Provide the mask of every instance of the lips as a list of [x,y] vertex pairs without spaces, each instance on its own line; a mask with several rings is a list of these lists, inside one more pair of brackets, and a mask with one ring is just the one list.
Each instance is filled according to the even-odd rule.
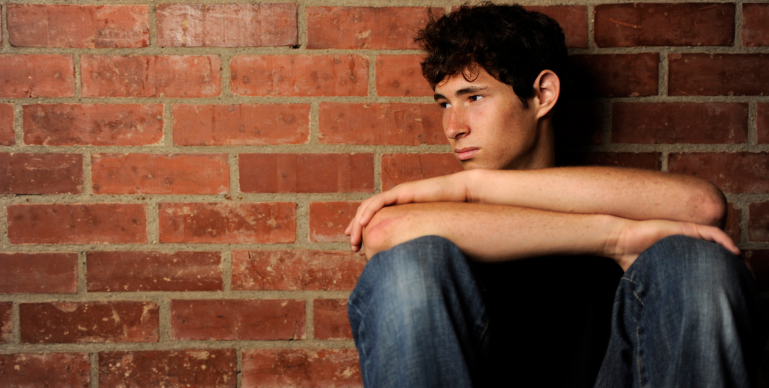
[[462,161],[470,159],[476,155],[480,150],[480,148],[474,147],[468,147],[466,148],[458,149],[454,151],[458,160]]

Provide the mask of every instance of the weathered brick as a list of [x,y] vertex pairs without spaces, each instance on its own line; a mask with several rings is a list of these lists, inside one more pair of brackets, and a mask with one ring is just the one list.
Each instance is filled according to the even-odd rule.
[[694,143],[746,143],[748,127],[748,105],[744,103],[625,103],[620,102],[612,104],[612,143],[659,144]]
[[677,96],[696,95],[714,96],[719,95],[764,95],[769,89],[769,73],[765,71],[769,64],[769,54],[676,54],[668,54],[669,68],[669,94]]
[[339,48],[344,49],[415,49],[419,47],[413,40],[414,32],[427,24],[430,11],[435,15],[442,15],[444,11],[439,8],[413,7],[308,7],[306,11],[307,23],[307,47],[311,49]]
[[0,253],[0,267],[4,269],[0,273],[0,294],[35,293],[51,294],[56,293],[77,293],[77,254],[73,253]]
[[267,46],[297,46],[297,4],[283,4],[160,4],[156,7],[158,32],[158,45],[162,47],[244,47]]
[[422,75],[420,63],[423,57],[422,55],[378,55],[375,62],[376,68],[376,88],[378,96],[405,96],[410,97],[431,96],[435,93],[428,83]]
[[659,53],[640,53],[638,54],[571,55],[571,60],[573,65],[575,85],[574,92],[579,95],[595,97],[629,97],[658,95],[658,79]]
[[525,6],[526,9],[542,13],[557,21],[562,28],[565,35],[565,42],[567,47],[584,48],[588,48],[587,6],[574,5],[572,6]]
[[155,252],[122,252],[88,252],[87,257],[87,288],[89,292],[123,292],[146,291],[223,291],[223,284],[221,262],[221,252],[177,252],[173,253]]
[[19,354],[0,354],[0,386],[17,388],[28,387],[65,388],[90,388],[90,362],[88,353],[21,353]]
[[769,291],[769,250],[754,250],[746,252],[746,254],[750,259],[750,263],[753,269],[753,271],[756,277],[757,285],[760,292]]
[[769,202],[759,202],[755,203],[751,203],[749,207],[749,223],[748,227],[749,231],[749,240],[753,242],[769,242]]
[[743,45],[747,47],[765,46],[769,46],[769,4],[751,3],[742,3],[742,28],[741,35]]
[[347,299],[316,299],[314,302],[314,339],[334,340],[345,339],[353,339],[352,331],[350,325],[347,312]]
[[769,192],[769,153],[749,153],[745,152],[725,153],[705,152],[701,153],[680,153],[670,154],[668,171],[697,176],[708,180],[714,183],[723,191],[729,193],[764,193]]
[[740,226],[741,210],[736,208],[733,203],[728,203],[727,210],[727,215],[725,224],[724,231],[734,242],[739,242],[741,237],[741,228]]
[[570,152],[567,151],[559,153],[556,157],[557,165],[574,166],[597,166],[620,167],[646,169],[657,171],[661,171],[661,154],[656,152],[641,153],[629,152]]
[[93,193],[98,194],[223,194],[229,192],[229,168],[226,154],[174,154],[170,155],[130,153],[126,154],[92,154],[92,171]]
[[141,204],[14,204],[8,206],[8,236],[12,244],[58,244],[62,243],[75,244],[104,243],[147,243],[145,207]]
[[[13,327],[12,318],[12,312],[13,302],[0,302],[0,343],[10,343],[12,339],[12,331]],[[0,360],[0,365],[3,363]],[[1,365],[0,370],[2,370],[2,366]]]
[[153,302],[111,301],[109,302],[65,302],[43,303],[21,303],[19,307],[21,339],[22,343],[104,343],[133,342],[158,342],[159,320],[158,305]]
[[291,243],[295,241],[296,227],[296,207],[294,203],[277,202],[275,203],[159,203],[159,218],[160,242],[167,243]]
[[330,387],[362,387],[358,356],[356,349],[255,349],[243,351],[243,372],[242,387],[247,388]]
[[757,103],[757,112],[756,116],[757,128],[757,139],[758,143],[769,143],[769,103]]
[[695,3],[661,4],[627,3],[629,4],[603,4],[595,6],[595,20],[594,24],[596,44],[601,47],[666,46],[732,46],[734,38],[734,20],[735,6],[731,3]]
[[455,173],[463,170],[456,158],[452,153],[445,153],[441,154],[390,154],[382,156],[381,167],[382,190],[388,190],[401,183],[435,177]]
[[63,5],[41,4],[8,4],[8,29],[10,45],[18,47],[54,47],[77,48],[131,48],[148,46],[149,38],[149,9],[147,5]]
[[171,305],[171,335],[173,340],[296,340],[305,339],[305,301],[299,300],[172,300]]
[[368,58],[356,55],[283,55],[241,56],[234,57],[231,61],[231,89],[234,94],[250,96],[366,96],[368,92]]
[[0,104],[0,146],[7,146],[15,144],[14,121],[14,109],[12,105],[8,104]]
[[349,241],[349,237],[345,236],[344,232],[347,226],[355,215],[360,202],[311,202],[309,209],[309,239],[313,242],[338,242]]
[[297,144],[306,143],[309,138],[309,126],[310,104],[238,104],[236,105],[173,105],[173,134],[175,144],[189,146],[220,145],[254,145]]
[[98,356],[99,362],[99,387],[181,387],[218,388],[235,388],[237,384],[237,360],[236,349],[186,349],[184,350],[122,351],[110,352],[100,352]]
[[46,97],[71,97],[75,95],[74,72],[73,58],[69,55],[45,55],[19,54],[17,55],[0,55],[0,97],[21,98]]
[[163,137],[163,106],[159,104],[39,104],[23,106],[24,140],[25,144],[44,145],[115,145],[122,146],[158,144]]
[[21,153],[0,153],[0,193],[17,194],[60,194],[67,193],[76,194],[82,192],[83,178],[83,163],[81,154],[63,154],[45,153],[41,154]]
[[232,261],[232,289],[237,290],[352,290],[365,265],[366,261],[362,255],[349,252],[327,251],[289,250],[256,250],[252,251],[234,251]]
[[374,159],[372,154],[240,154],[238,158],[240,178],[240,187],[242,192],[279,193],[371,192],[374,188]]
[[344,103],[321,103],[319,117],[319,142],[330,144],[363,144],[400,145],[445,144],[446,140],[441,124],[443,111],[437,104],[416,104],[398,103],[376,104]]
[[81,59],[82,79],[82,96],[87,97],[171,97],[187,98],[220,96],[221,92],[220,58],[216,55],[119,56],[102,55],[104,56],[83,55]]
[[571,145],[576,144],[585,145],[602,143],[603,123],[604,112],[602,102],[576,100],[571,100],[559,101],[555,109],[553,120],[555,142],[559,145]]

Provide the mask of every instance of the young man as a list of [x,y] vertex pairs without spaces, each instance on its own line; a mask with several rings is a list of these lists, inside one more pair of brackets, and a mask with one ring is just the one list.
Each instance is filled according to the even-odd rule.
[[486,5],[462,8],[430,23],[416,38],[427,51],[422,72],[434,88],[436,102],[444,108],[443,127],[449,143],[466,171],[452,175],[404,184],[364,201],[347,230],[354,251],[365,245],[369,261],[347,305],[366,387],[463,387],[467,386],[656,387],[750,386],[764,338],[756,287],[734,244],[719,228],[725,213],[724,195],[712,184],[693,177],[638,170],[607,168],[555,168],[552,117],[569,67],[562,31],[557,23],[543,15],[514,6]]

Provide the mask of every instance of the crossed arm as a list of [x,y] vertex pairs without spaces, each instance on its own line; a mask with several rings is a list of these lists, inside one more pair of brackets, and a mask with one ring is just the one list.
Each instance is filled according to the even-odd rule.
[[450,239],[467,254],[479,260],[492,261],[552,254],[592,254],[611,257],[626,270],[641,252],[663,237],[675,234],[682,234],[719,243],[737,255],[738,250],[732,241],[718,228],[724,217],[726,201],[720,191],[709,182],[692,177],[640,170],[593,167],[514,171],[471,170],[443,177],[407,183],[363,201],[346,232],[351,235],[352,250],[358,250],[364,240],[368,257],[403,242],[425,235],[438,235]]

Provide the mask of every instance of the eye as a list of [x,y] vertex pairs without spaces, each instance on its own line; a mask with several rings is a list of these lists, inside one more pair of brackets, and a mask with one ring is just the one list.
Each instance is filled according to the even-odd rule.
[[438,102],[438,105],[445,109],[446,108],[447,108],[451,107],[451,104],[447,102]]
[[484,98],[484,96],[480,95],[473,95],[468,98],[473,101],[478,101]]

